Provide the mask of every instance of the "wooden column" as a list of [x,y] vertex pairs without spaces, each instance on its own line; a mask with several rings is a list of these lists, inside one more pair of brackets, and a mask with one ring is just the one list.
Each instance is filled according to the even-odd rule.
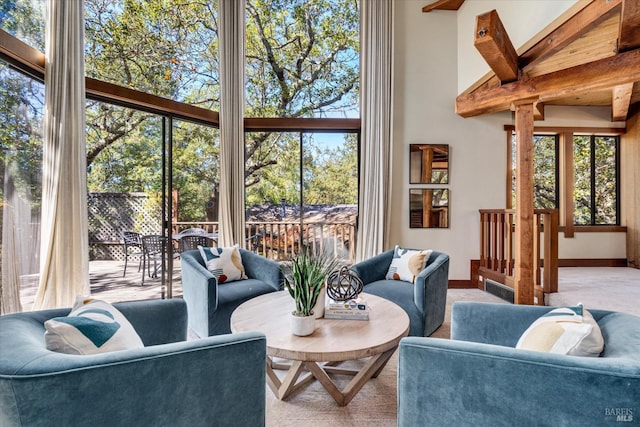
[[640,109],[634,108],[632,113],[626,123],[627,129],[627,133],[621,137],[622,203],[626,219],[627,233],[626,241],[627,263],[629,267],[640,268],[640,187],[638,184],[640,181]]
[[421,183],[432,183],[432,175],[434,155],[434,149],[430,147],[421,147]]
[[533,270],[534,244],[533,173],[533,101],[528,103],[515,105],[516,143],[516,205],[515,260],[514,303],[532,305],[534,301]]
[[433,195],[433,190],[423,190],[422,192],[423,198],[422,196],[423,206],[423,226],[428,228],[432,226]]

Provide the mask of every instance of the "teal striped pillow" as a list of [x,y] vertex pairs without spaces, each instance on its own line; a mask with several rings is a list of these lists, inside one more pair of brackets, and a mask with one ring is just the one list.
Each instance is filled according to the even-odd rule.
[[45,323],[45,338],[47,349],[61,353],[82,355],[93,354],[144,347],[143,343],[133,327],[120,311],[105,301],[88,298],[78,297],[74,306],[68,316],[49,319]]

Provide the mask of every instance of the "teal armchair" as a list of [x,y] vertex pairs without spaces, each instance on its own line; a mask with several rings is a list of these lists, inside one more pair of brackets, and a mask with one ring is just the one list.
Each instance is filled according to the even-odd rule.
[[472,302],[455,302],[452,309],[451,339],[408,337],[400,342],[398,377],[398,426],[403,427],[422,425],[492,426],[615,426],[640,424],[640,317],[612,311],[589,310],[600,327],[605,343],[600,357],[582,357],[516,349],[516,343],[532,322],[555,307],[530,306]]
[[183,295],[188,307],[188,320],[189,326],[198,336],[203,337],[212,335],[230,333],[230,318],[233,311],[242,303],[254,297],[283,289],[284,285],[280,264],[255,253],[240,248],[241,259],[248,279],[229,282],[219,284],[214,275],[205,267],[205,263],[198,250],[187,251],[181,254],[182,283]]
[[145,344],[144,348],[91,355],[69,355],[46,350],[44,321],[54,317],[66,316],[71,309],[59,309],[0,315],[0,427],[25,426],[31,427],[48,426],[221,426],[240,425],[263,426],[265,422],[265,384],[266,338],[260,333],[233,334],[187,341],[187,315],[185,302],[180,299],[152,300],[113,304],[130,322]]
[[350,268],[362,279],[364,286],[363,292],[382,297],[397,304],[405,310],[410,320],[409,336],[430,336],[444,321],[448,283],[449,255],[433,250],[424,269],[417,275],[414,283],[397,280],[386,280],[385,277],[393,258],[394,250],[389,250],[354,265]]

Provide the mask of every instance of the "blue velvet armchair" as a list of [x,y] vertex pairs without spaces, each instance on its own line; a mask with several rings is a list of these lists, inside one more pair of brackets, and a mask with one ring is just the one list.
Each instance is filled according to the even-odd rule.
[[451,339],[408,337],[400,342],[398,378],[398,423],[399,427],[423,425],[490,426],[591,426],[640,425],[640,317],[612,311],[589,310],[600,327],[605,343],[603,353],[598,357],[582,357],[515,349],[519,338],[533,321],[555,307],[528,306],[472,302],[455,302],[452,309]]
[[392,260],[394,251],[390,250],[351,266],[351,269],[359,275],[364,284],[363,292],[379,296],[396,303],[406,311],[410,320],[409,336],[430,336],[444,321],[448,283],[449,255],[433,250],[424,269],[416,276],[415,284],[408,282],[396,280],[386,280],[385,277]]
[[280,264],[255,253],[240,248],[241,259],[248,279],[219,284],[214,275],[205,267],[205,263],[198,250],[187,251],[181,254],[182,283],[183,297],[187,303],[188,311],[189,326],[198,336],[203,337],[212,335],[230,333],[230,318],[233,311],[242,303],[254,297],[283,289],[284,283]]
[[54,317],[66,316],[71,309],[44,310],[0,316],[0,425],[4,427],[23,426],[195,426],[265,425],[265,380],[266,338],[260,333],[233,334],[187,341],[187,315],[185,302],[180,299],[152,300],[113,304],[130,322],[145,344],[144,348],[91,355],[69,355],[46,350],[44,321]]

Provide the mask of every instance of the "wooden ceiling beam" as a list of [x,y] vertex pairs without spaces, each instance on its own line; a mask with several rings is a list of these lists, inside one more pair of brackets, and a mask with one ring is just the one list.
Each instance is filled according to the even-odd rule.
[[623,0],[618,40],[618,52],[625,52],[640,47],[640,2],[637,0]]
[[437,0],[435,2],[425,6],[421,9],[424,14],[433,10],[458,10],[465,0]]
[[521,54],[519,60],[519,68],[524,71],[531,66],[549,57],[558,52],[571,43],[576,40],[599,24],[607,20],[615,14],[620,12],[622,0],[595,0],[577,13],[563,24],[533,46]]
[[501,82],[512,82],[518,78],[518,55],[495,9],[482,15],[477,16],[476,21],[476,30],[475,34],[474,45]]
[[555,98],[561,98],[592,91],[603,90],[619,85],[640,81],[640,49],[623,53],[610,57],[546,74],[505,84],[501,86],[461,95],[456,98],[456,113],[463,117],[471,117],[500,111],[509,110],[513,103],[536,96],[543,102]]
[[537,121],[543,121],[544,119],[544,108],[545,104],[542,102],[538,102],[534,103],[534,111],[533,109],[534,116],[534,120]]
[[634,83],[627,83],[627,84],[615,86],[612,90],[612,121],[626,121],[629,110],[631,99],[633,92]]

